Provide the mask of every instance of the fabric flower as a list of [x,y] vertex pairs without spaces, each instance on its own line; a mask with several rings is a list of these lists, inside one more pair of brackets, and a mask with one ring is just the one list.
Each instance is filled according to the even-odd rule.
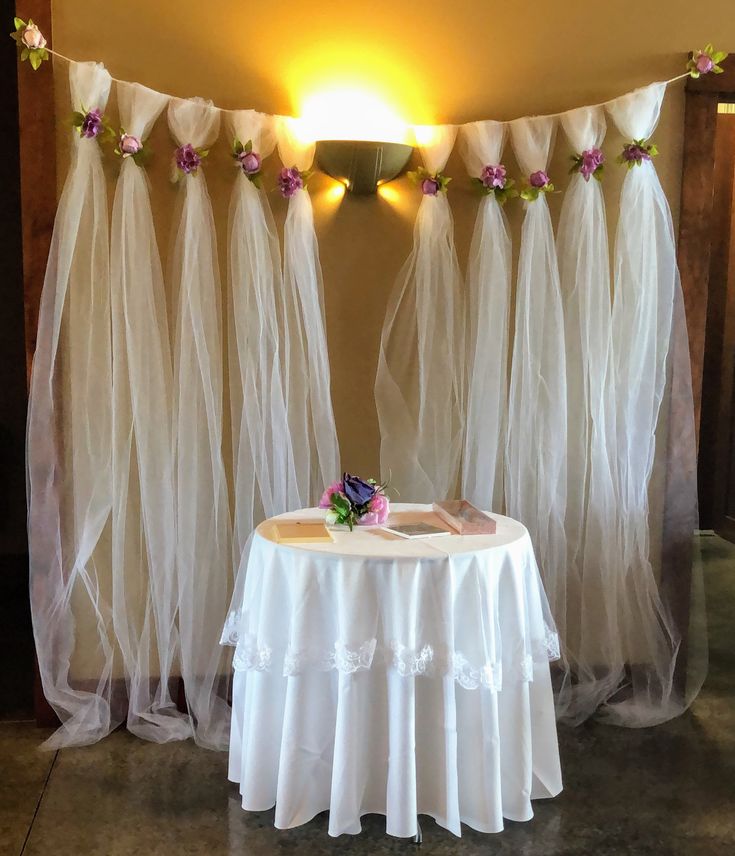
[[655,144],[650,144],[641,138],[624,145],[622,153],[617,159],[619,164],[626,164],[629,169],[635,166],[641,166],[644,162],[649,161],[658,154],[658,150]]
[[187,143],[176,150],[175,155],[175,160],[177,168],[184,174],[195,174],[202,161],[202,153],[195,149],[191,144]]
[[374,496],[376,492],[376,486],[356,476],[345,473],[343,477],[344,493],[348,500],[356,506],[362,506],[369,502]]
[[481,172],[480,179],[485,187],[503,189],[506,184],[506,168],[501,164],[497,165],[486,165]]
[[531,187],[539,189],[546,187],[550,182],[548,174],[542,170],[540,170],[533,173],[529,176],[529,182]]
[[436,196],[439,191],[439,183],[433,178],[427,178],[422,181],[421,186],[422,193],[425,195]]
[[137,137],[133,135],[125,133],[121,133],[118,143],[118,149],[122,157],[126,158],[134,155],[141,151],[142,147],[142,141]]
[[24,46],[31,50],[36,50],[44,48],[47,43],[45,38],[36,24],[30,21],[22,31],[21,39]]
[[719,64],[729,55],[725,52],[721,51],[715,51],[713,45],[710,43],[702,50],[695,52],[687,64],[687,70],[692,78],[697,78],[702,75],[711,73],[718,74],[722,74],[724,70]]
[[80,129],[80,136],[91,139],[96,137],[103,132],[104,128],[102,117],[102,113],[99,108],[95,108],[87,112],[82,121]]
[[410,180],[419,185],[423,194],[429,196],[437,196],[440,192],[445,194],[452,179],[439,172],[432,174],[425,167],[420,167],[415,171],[407,173]]
[[379,492],[375,494],[368,507],[368,512],[357,520],[358,525],[370,526],[383,525],[387,522],[390,510],[390,503],[388,497]]
[[253,175],[259,171],[261,167],[261,158],[259,154],[251,151],[250,152],[242,151],[237,157],[237,159],[243,172],[247,175]]
[[319,502],[319,508],[328,509],[331,507],[331,498],[333,494],[343,493],[343,484],[342,479],[338,481],[336,481],[325,490]]
[[604,156],[602,152],[599,148],[593,148],[585,150],[580,154],[572,155],[571,158],[573,164],[570,170],[571,174],[577,172],[581,174],[586,182],[590,177],[594,176],[598,181],[601,180],[601,175],[603,168]]
[[278,186],[281,193],[284,198],[291,198],[300,190],[304,188],[304,183],[302,175],[298,168],[294,167],[290,168],[283,167],[278,176]]

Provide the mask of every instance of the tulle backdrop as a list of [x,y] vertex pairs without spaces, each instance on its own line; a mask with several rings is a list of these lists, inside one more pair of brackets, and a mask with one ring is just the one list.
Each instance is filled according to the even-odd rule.
[[[181,577],[181,563],[178,563],[173,592],[167,591],[175,602],[174,611],[179,611],[173,624],[160,626],[156,622],[165,617],[167,606],[156,594],[160,589],[152,583],[146,589],[146,581],[151,580],[156,572],[144,563],[140,566],[140,577],[129,580],[139,600],[131,614],[125,615],[125,629],[132,656],[122,656],[124,637],[120,633],[122,614],[113,619],[114,605],[120,605],[120,597],[116,601],[114,591],[120,591],[120,582],[112,576],[111,563],[107,563],[110,539],[114,541],[114,519],[106,515],[95,548],[93,572],[78,573],[73,580],[66,579],[64,590],[59,589],[52,571],[49,576],[49,566],[43,562],[43,551],[49,549],[48,531],[43,538],[35,539],[34,592],[37,620],[50,614],[57,621],[64,620],[65,643],[61,646],[48,638],[47,629],[43,627],[37,633],[41,643],[47,645],[47,682],[50,680],[57,692],[51,694],[68,726],[54,737],[55,743],[88,742],[101,736],[127,716],[128,726],[134,729],[137,721],[141,723],[138,733],[159,740],[175,739],[191,732],[203,745],[223,745],[226,733],[227,706],[220,703],[227,695],[228,656],[210,648],[208,641],[198,650],[184,651],[186,643],[181,637],[187,634],[191,636],[191,621],[180,626],[188,609],[190,617],[201,602],[186,576]],[[262,376],[254,376],[248,367],[253,365],[253,357],[241,348],[242,332],[229,326],[246,320],[232,313],[238,292],[233,288],[232,275],[237,266],[240,270],[248,257],[243,244],[236,242],[237,232],[234,220],[227,226],[227,210],[229,205],[234,216],[244,203],[236,202],[242,195],[236,184],[243,176],[237,176],[227,153],[230,135],[229,117],[222,119],[227,131],[222,134],[203,170],[215,211],[218,266],[221,283],[221,332],[222,379],[217,381],[217,371],[210,380],[220,382],[223,397],[221,414],[222,458],[227,481],[228,520],[240,521],[239,536],[230,539],[227,525],[217,544],[229,557],[220,568],[220,559],[207,565],[203,574],[200,572],[199,585],[212,575],[213,591],[208,591],[205,639],[211,639],[210,633],[215,633],[215,615],[226,600],[238,565],[238,553],[246,537],[248,522],[252,513],[256,519],[265,498],[259,481],[251,496],[258,497],[250,503],[251,490],[238,489],[237,482],[243,475],[248,485],[254,474],[267,472],[269,467],[277,464],[261,458],[257,467],[258,455],[269,450],[262,450],[257,454],[251,442],[243,443],[243,437],[257,436],[257,413],[251,414],[256,421],[246,425],[238,418],[238,386],[242,390],[255,384],[262,390],[265,381]],[[610,662],[603,662],[606,674],[614,676],[607,682],[599,682],[600,652],[605,651],[605,637],[601,631],[586,648],[580,643],[581,625],[576,619],[582,589],[578,582],[569,595],[569,579],[565,577],[568,598],[563,602],[574,619],[570,628],[570,645],[564,664],[567,670],[564,674],[586,675],[584,668],[580,668],[580,656],[588,669],[586,679],[579,684],[575,679],[561,683],[560,710],[570,720],[579,721],[591,713],[610,696],[608,690],[619,685],[623,668],[637,657],[642,669],[638,673],[649,689],[640,696],[640,707],[629,705],[629,715],[617,717],[624,724],[648,724],[679,712],[695,692],[702,677],[702,657],[689,657],[692,674],[686,695],[681,692],[681,680],[674,667],[676,665],[674,655],[682,632],[679,626],[661,637],[661,642],[645,638],[645,633],[626,638],[621,660],[620,646],[618,643]],[[158,249],[166,273],[166,288],[168,334],[171,353],[172,396],[175,396],[177,314],[181,289],[171,282],[172,260],[176,257],[176,246],[168,247],[175,232],[175,198],[186,191],[174,188],[165,181],[172,144],[163,120],[159,120],[152,133],[155,155],[148,171],[151,177],[152,202]],[[629,572],[624,579],[617,579],[607,595],[595,590],[593,582],[583,591],[591,606],[586,615],[586,627],[597,626],[602,617],[616,634],[621,635],[616,626],[619,616],[616,610],[626,610],[628,604],[635,603],[637,608],[652,610],[670,624],[665,603],[660,608],[650,596],[650,588],[642,598],[636,586],[630,586],[635,577]],[[469,252],[472,223],[479,207],[475,198],[461,185],[468,166],[459,157],[460,145],[455,146],[447,171],[456,178],[449,197],[451,211],[457,219],[457,258],[464,273]],[[565,135],[572,133],[561,119],[556,122],[557,141],[552,151],[550,170],[558,186],[566,192],[548,200],[561,261],[562,251],[573,253],[563,229],[557,230],[557,217],[562,204],[572,206],[567,202],[567,186],[579,185],[577,178],[565,179],[569,153],[573,150]],[[462,423],[464,449],[475,447],[479,469],[482,465],[489,471],[495,466],[493,507],[502,511],[507,473],[497,478],[498,460],[505,459],[507,438],[503,439],[504,419],[490,433],[498,431],[498,446],[488,449],[488,443],[477,442],[477,435],[470,436],[465,427],[467,400],[464,395],[459,396],[457,413],[454,414]],[[657,556],[662,527],[672,519],[679,524],[679,530],[674,535],[669,528],[667,537],[675,537],[682,545],[692,542],[686,531],[693,528],[694,497],[691,498],[665,521],[663,519],[663,497],[660,490],[652,503],[654,516],[652,531],[652,579],[657,579],[661,571]],[[629,140],[615,131],[613,119],[608,117],[608,129],[604,147],[608,156],[608,174],[602,193],[616,201],[611,206],[607,199],[607,210],[617,211],[619,187],[625,171],[612,163],[623,142]],[[513,258],[516,263],[521,240],[519,227],[523,212],[537,203],[512,202],[506,208]],[[37,433],[36,455],[30,455],[31,489],[35,475],[43,486],[44,467],[48,469],[50,452],[48,438]],[[196,664],[187,683],[189,714],[177,714],[171,702],[178,674],[186,677],[185,661]],[[499,296],[494,288],[491,294],[482,296],[483,277],[476,275],[469,283],[460,285],[460,300],[463,312],[465,295],[469,295],[472,301],[492,297],[494,301]],[[388,285],[395,279],[397,267],[391,271],[378,266],[376,273],[385,281],[376,287],[376,303],[379,295],[383,295],[375,311],[383,314],[387,303]],[[507,301],[509,302],[507,331],[509,350],[513,341],[513,325],[517,323],[516,283],[512,277]],[[285,374],[269,387],[271,406],[278,408],[280,386],[285,407],[289,407],[288,383]],[[661,485],[665,479],[660,478],[667,473],[670,478],[676,478],[665,455],[658,448],[655,461],[654,483]],[[328,345],[333,357],[335,347],[344,349],[345,342],[360,338],[360,331],[338,330],[336,336],[331,333]],[[269,312],[278,319],[280,310],[279,301],[285,299],[288,290],[279,291],[279,272],[274,273],[275,306],[266,309],[263,322],[267,333]],[[134,514],[128,514],[128,521],[142,518],[143,489],[134,478],[130,483],[141,500],[131,500]],[[560,281],[560,301],[565,308],[564,324],[566,329],[575,317],[566,308],[569,288],[564,279],[564,264]],[[263,343],[265,358],[274,361],[277,348],[281,360],[283,341],[267,337]],[[106,170],[109,197],[112,201],[118,170],[105,155],[103,168]],[[504,162],[508,164],[510,174],[521,174],[511,154],[511,132],[505,132]],[[286,218],[283,202],[273,194],[266,194],[273,203],[279,232]],[[469,354],[479,353],[471,324],[468,327],[467,356],[461,368],[463,373],[470,363]],[[317,400],[323,403],[323,383],[330,373],[324,364],[318,366],[320,373],[316,386]],[[273,186],[275,171],[281,166],[275,154],[266,162],[266,174]],[[405,204],[415,210],[421,195],[404,187]],[[484,392],[494,400],[503,401],[502,382],[491,384],[490,389]],[[345,444],[354,451],[341,461],[349,468],[357,445],[352,435]],[[313,183],[317,195],[330,187],[325,179],[315,176]],[[111,87],[111,116],[120,110],[115,86]],[[95,419],[104,419],[106,395],[101,395]],[[456,382],[456,389],[473,389],[470,380],[463,375]],[[613,246],[616,226],[616,216],[609,217],[610,245]],[[266,238],[261,230],[257,240],[262,242],[261,246],[272,246],[272,231]],[[363,399],[373,405],[370,384],[365,384]],[[558,575],[546,579],[547,588],[553,589],[560,582]],[[483,461],[483,448],[494,453],[495,463]],[[65,324],[71,324],[73,316],[62,322],[62,345],[67,342]],[[505,376],[509,382],[513,368],[510,352]],[[264,219],[261,222],[269,229],[268,206],[264,199]],[[243,459],[248,460],[248,444],[253,462],[250,468],[240,466]],[[687,390],[677,387],[677,400],[686,399]],[[566,611],[558,611],[557,622],[564,627]],[[288,471],[288,451],[284,448],[281,461]],[[251,291],[242,293],[250,300],[261,299]],[[333,403],[339,417],[340,397],[336,395]],[[668,662],[661,663],[660,652],[668,652]],[[457,471],[457,482],[471,473]],[[699,604],[693,601],[692,614],[697,617]],[[646,671],[653,661],[660,667],[652,672]],[[322,259],[328,274],[330,262],[328,256]],[[318,267],[311,281],[320,282]],[[64,383],[53,393],[64,395]],[[484,439],[483,421],[476,424]],[[314,463],[322,460],[316,447]],[[161,382],[165,390],[166,376],[164,367]],[[34,390],[39,390],[39,381],[34,375]],[[280,483],[277,488],[287,495],[287,488]],[[592,194],[601,188],[583,187]],[[268,280],[267,272],[258,281],[260,284]],[[681,341],[677,350],[680,362],[682,357]],[[488,503],[479,494],[477,500],[486,506]],[[295,497],[282,499],[284,503],[295,502]],[[335,287],[327,277],[327,290]],[[318,291],[312,292],[321,307]],[[465,481],[468,492],[472,492],[470,481]],[[322,443],[329,430],[320,433]],[[164,336],[164,328],[159,324],[159,335]],[[379,474],[376,460],[372,472]],[[686,335],[679,323],[679,336]],[[68,139],[68,128],[60,131]],[[137,699],[131,710],[129,699]],[[68,454],[67,447],[55,450]],[[411,395],[411,389],[402,390],[405,395]],[[186,414],[186,400],[180,397]],[[32,410],[31,431],[34,431],[33,410]],[[181,515],[181,503],[174,512]],[[62,540],[68,536],[68,531],[62,531]],[[258,257],[262,262],[266,256],[261,252]],[[330,305],[330,296],[327,295],[327,313]],[[66,73],[63,63],[56,66]],[[664,411],[668,406],[668,400],[664,398]],[[567,338],[565,358],[569,355]],[[575,442],[579,441],[579,433],[574,434]],[[377,342],[373,345],[373,353],[377,352]],[[257,219],[251,215],[250,226]],[[651,685],[661,689],[651,692]],[[665,365],[665,371],[671,371],[671,366]],[[482,487],[482,481],[477,481],[476,487]],[[597,575],[602,576],[602,570],[596,569]],[[207,421],[214,413],[206,413]],[[584,487],[583,497],[590,491]],[[322,227],[330,225],[322,220]],[[99,346],[99,340],[95,339],[95,347]],[[300,234],[309,234],[301,228]],[[581,579],[578,570],[575,579]],[[111,312],[115,312],[113,300]],[[98,310],[105,311],[104,304]]]

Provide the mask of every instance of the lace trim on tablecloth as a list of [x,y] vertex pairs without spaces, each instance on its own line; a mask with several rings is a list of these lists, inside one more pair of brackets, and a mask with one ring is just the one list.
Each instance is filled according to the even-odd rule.
[[[471,662],[460,650],[438,657],[432,646],[427,644],[412,649],[396,640],[380,651],[385,665],[402,677],[428,676],[433,677],[452,677],[463,689],[474,690],[482,687],[496,692],[503,689],[503,663],[498,660],[478,664]],[[284,657],[282,675],[289,678],[312,670],[327,672],[335,670],[343,674],[350,674],[371,669],[378,647],[374,637],[354,649],[338,641],[331,650],[315,648],[297,649],[289,646]],[[258,644],[254,636],[250,635],[238,641],[232,665],[236,671],[271,672],[273,664],[273,654],[271,646]],[[512,674],[523,682],[533,682],[535,657],[527,654],[515,664]],[[544,660],[548,651],[553,652],[554,639],[539,645],[539,651],[543,650]]]

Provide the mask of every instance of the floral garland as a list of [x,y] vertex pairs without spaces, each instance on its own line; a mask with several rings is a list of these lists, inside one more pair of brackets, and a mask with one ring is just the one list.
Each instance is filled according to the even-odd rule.
[[542,194],[550,193],[554,191],[554,186],[550,178],[546,172],[542,170],[531,173],[528,179],[528,185],[521,190],[520,194],[521,198],[527,201],[535,201]]
[[627,165],[628,170],[636,166],[640,166],[645,162],[650,162],[652,158],[658,155],[658,149],[656,145],[652,143],[648,143],[643,139],[638,139],[624,145],[622,153],[617,158],[617,163]]

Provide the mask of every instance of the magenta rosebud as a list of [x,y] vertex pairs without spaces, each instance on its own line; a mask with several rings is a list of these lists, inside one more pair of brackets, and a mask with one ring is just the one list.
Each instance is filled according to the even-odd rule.
[[303,179],[300,172],[296,167],[288,168],[284,167],[279,174],[278,179],[279,190],[284,198],[291,198],[300,190],[304,187]]
[[424,195],[436,196],[439,191],[439,182],[432,178],[425,178],[421,184],[421,190]]
[[190,144],[185,144],[177,149],[175,153],[176,166],[185,174],[195,173],[201,162],[201,157],[194,147]]
[[131,134],[121,133],[119,140],[119,150],[123,158],[137,154],[142,148],[142,144],[141,139]]
[[695,64],[697,71],[701,74],[706,74],[712,71],[714,67],[714,62],[706,53],[700,53],[695,60]]
[[502,164],[498,165],[486,165],[483,169],[480,178],[485,187],[503,189],[506,183],[506,168]]
[[87,113],[84,118],[81,127],[81,136],[88,138],[94,138],[100,134],[103,130],[102,113],[97,107]]
[[261,165],[261,159],[260,155],[254,152],[247,152],[243,151],[237,155],[237,159],[243,171],[247,175],[253,175],[260,171]]
[[530,175],[529,180],[531,187],[538,188],[542,188],[546,186],[549,182],[549,177],[544,171],[540,170],[535,172]]
[[596,148],[583,151],[581,157],[581,162],[579,170],[586,182],[591,177],[602,164],[604,160],[604,156],[600,149]]

